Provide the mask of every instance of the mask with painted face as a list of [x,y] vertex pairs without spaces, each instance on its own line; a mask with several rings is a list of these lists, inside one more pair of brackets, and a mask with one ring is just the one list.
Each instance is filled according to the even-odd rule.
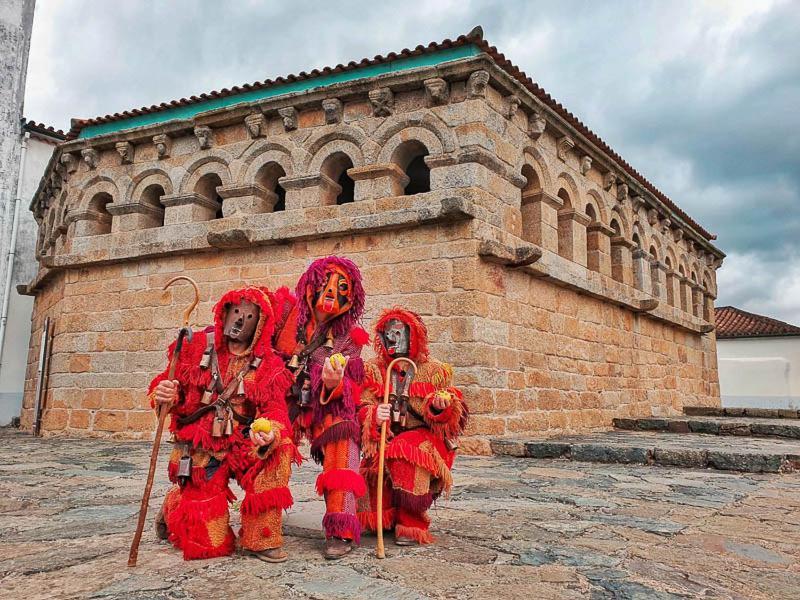
[[314,308],[314,312],[318,320],[324,322],[344,313],[352,307],[351,292],[351,283],[349,275],[342,270],[334,267],[327,270],[325,278],[320,286],[312,292],[311,304]]
[[391,319],[386,324],[384,330],[379,332],[381,342],[389,356],[393,358],[402,357],[407,357],[409,353],[410,331],[410,327],[398,319]]
[[260,313],[260,308],[255,304],[244,299],[241,303],[228,305],[225,316],[223,331],[224,336],[232,341],[244,343],[249,346],[252,342],[259,321]]

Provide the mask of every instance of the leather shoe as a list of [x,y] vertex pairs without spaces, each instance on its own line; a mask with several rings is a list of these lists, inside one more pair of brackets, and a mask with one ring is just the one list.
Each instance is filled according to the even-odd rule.
[[342,558],[353,550],[353,545],[352,541],[336,537],[332,537],[327,539],[326,538],[324,556],[326,559],[333,560]]

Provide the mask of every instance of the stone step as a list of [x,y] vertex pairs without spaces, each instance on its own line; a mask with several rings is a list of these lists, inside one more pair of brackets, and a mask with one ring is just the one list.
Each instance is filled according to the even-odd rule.
[[714,407],[684,406],[683,413],[688,416],[730,417],[746,417],[759,418],[782,419],[800,419],[800,410],[792,409],[758,408],[734,407]]
[[525,438],[496,438],[491,441],[492,452],[499,455],[544,459],[562,458],[575,461],[608,463],[643,464],[690,468],[709,468],[728,471],[755,472],[790,472],[800,468],[800,441],[794,440],[727,437],[689,433],[679,436],[663,432],[621,431],[609,431],[600,433],[547,439]]
[[659,431],[677,433],[695,433],[728,436],[786,438],[800,439],[800,419],[790,419],[718,417],[679,417],[615,418],[613,422],[614,428],[631,431]]

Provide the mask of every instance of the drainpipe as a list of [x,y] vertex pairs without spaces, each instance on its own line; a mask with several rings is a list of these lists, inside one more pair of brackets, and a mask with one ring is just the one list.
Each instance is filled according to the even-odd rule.
[[30,133],[26,131],[23,136],[20,157],[20,164],[18,174],[17,186],[16,187],[12,229],[9,249],[7,255],[6,279],[4,287],[2,311],[0,318],[0,367],[2,367],[2,359],[4,347],[5,335],[8,316],[14,263],[19,223],[19,217],[26,155]]

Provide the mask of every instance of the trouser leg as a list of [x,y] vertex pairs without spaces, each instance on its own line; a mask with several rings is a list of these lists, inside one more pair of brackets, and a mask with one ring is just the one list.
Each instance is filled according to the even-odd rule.
[[291,471],[292,454],[288,451],[278,451],[276,455],[270,459],[266,465],[257,464],[254,468],[259,470],[252,478],[245,478],[245,496],[241,510],[241,519],[240,544],[242,548],[255,551],[261,551],[280,547],[283,541],[282,534],[282,511],[292,505],[292,497],[288,487]]
[[[358,517],[362,530],[377,531],[377,476],[376,469],[370,468],[372,462],[377,463],[377,458],[369,462],[366,458],[362,463],[361,473],[366,483],[366,494],[357,500]],[[388,477],[384,477],[383,486],[382,508],[383,516],[383,529],[390,530],[394,527],[395,517],[395,511],[392,504],[392,489]]]
[[326,506],[326,513],[323,522],[326,538],[337,537],[352,540],[357,543],[360,539],[360,526],[356,513],[356,499],[365,493],[364,481],[359,472],[359,447],[351,437],[327,443],[324,448],[323,473],[317,478],[317,490],[320,495],[324,495]]
[[406,537],[415,540],[421,544],[432,543],[434,540],[429,531],[430,521],[427,512],[434,500],[430,490],[431,485],[431,473],[425,469],[404,459],[391,459],[386,462],[392,482],[392,502],[395,509],[395,535],[399,537]]

